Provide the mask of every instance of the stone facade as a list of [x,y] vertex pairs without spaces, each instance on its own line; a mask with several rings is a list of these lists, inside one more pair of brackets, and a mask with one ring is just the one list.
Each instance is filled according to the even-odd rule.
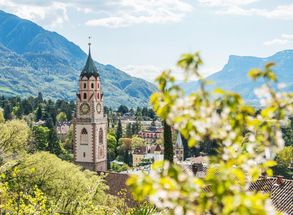
[[74,120],[74,159],[75,163],[87,169],[95,171],[107,171],[107,146],[106,142],[107,130],[107,120],[104,114],[103,97],[100,79],[98,71],[96,68],[89,52],[87,62],[80,76],[79,85],[79,93],[77,93],[76,104],[76,116]]

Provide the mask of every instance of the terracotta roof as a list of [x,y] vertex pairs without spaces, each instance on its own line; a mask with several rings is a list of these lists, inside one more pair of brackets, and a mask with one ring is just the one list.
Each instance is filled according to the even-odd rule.
[[262,178],[251,184],[249,188],[250,191],[262,191],[266,193],[269,193],[273,205],[276,209],[276,210],[280,211],[289,215],[293,215],[293,180],[289,180],[276,177],[272,178]]
[[161,152],[163,152],[163,148],[158,144],[154,145],[151,145],[149,148],[148,153]]
[[188,161],[192,163],[207,163],[208,161],[208,156],[200,156],[196,157],[190,157],[185,160]]
[[135,148],[133,152],[133,154],[136,154],[143,155],[147,153],[147,147],[146,146],[142,146],[142,147]]
[[138,203],[134,200],[130,191],[126,184],[126,182],[129,176],[128,174],[118,173],[108,172],[98,171],[96,172],[100,175],[105,175],[105,181],[108,186],[109,186],[109,190],[107,192],[108,194],[119,197],[123,197],[124,196],[122,193],[126,194],[126,196],[125,200],[128,206],[132,207],[137,206]]

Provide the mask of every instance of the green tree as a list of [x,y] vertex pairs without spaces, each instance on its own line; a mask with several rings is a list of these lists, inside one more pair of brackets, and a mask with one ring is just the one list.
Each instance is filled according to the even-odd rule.
[[126,127],[126,135],[125,136],[129,138],[133,137],[132,136],[132,123],[128,123]]
[[120,138],[118,142],[119,142],[118,147],[118,153],[120,160],[127,164],[127,165],[131,165],[131,162],[130,153],[132,149],[132,142],[131,138]]
[[[5,176],[2,180],[3,184],[8,183],[9,187],[8,188],[12,196],[22,193],[25,195],[33,195],[35,191],[35,187],[38,185],[38,189],[50,200],[45,202],[46,207],[51,208],[53,214],[58,212],[64,214],[105,214],[105,210],[109,209],[105,192],[106,188],[102,178],[96,175],[96,173],[88,171],[81,171],[79,167],[66,161],[62,161],[54,155],[47,152],[38,152],[36,153],[22,158],[15,163],[11,163],[4,171],[6,172]],[[17,198],[13,203],[13,205],[17,205]],[[10,199],[4,199],[5,203]],[[115,209],[115,205],[113,201],[113,206]]]
[[120,118],[118,121],[118,123],[115,135],[116,136],[116,140],[119,141],[119,140],[123,135],[123,133],[121,120]]
[[69,129],[67,134],[66,135],[64,143],[64,147],[68,152],[72,153],[73,149],[73,125],[71,125]]
[[285,142],[285,145],[288,146],[293,146],[293,118],[290,118],[289,123],[287,126],[285,126],[282,128],[283,138]]
[[286,146],[288,147],[284,147],[281,151],[277,153],[277,155],[275,159],[277,163],[277,164],[273,169],[275,175],[281,175],[288,179],[292,179],[293,173],[291,167],[291,165],[293,161],[293,146]]
[[57,113],[56,120],[58,122],[66,121],[67,119],[66,113],[62,112],[61,111],[58,115]]
[[0,108],[0,123],[4,123],[5,121],[3,110],[4,109]]
[[164,133],[163,131],[164,151],[164,160],[166,160],[172,163],[173,163],[173,158],[174,154],[173,150],[172,135],[171,126],[166,123],[168,122],[164,121],[163,120]]
[[32,142],[34,146],[37,150],[43,150],[43,151],[48,149],[48,144],[49,134],[50,130],[46,127],[40,126],[34,126],[32,129]]
[[124,105],[120,105],[117,111],[118,112],[122,114],[122,115],[126,113],[128,113],[129,109]]
[[117,145],[117,141],[115,137],[116,136],[110,133],[108,133],[107,136],[107,157],[109,162],[114,160],[115,159],[117,155],[116,152],[117,154],[117,148],[116,150]]
[[36,121],[38,121],[42,119],[43,118],[43,114],[41,106],[38,106],[38,108],[36,112]]
[[133,149],[138,148],[144,146],[146,146],[146,143],[144,139],[137,136],[133,136],[131,140],[132,148]]
[[30,130],[26,122],[22,120],[9,120],[4,123],[0,123],[0,156],[3,157],[3,156],[8,154],[13,153],[23,152],[26,148],[28,143],[28,139],[30,134]]
[[158,84],[158,91],[151,96],[151,102],[157,115],[169,125],[178,130],[188,141],[188,146],[193,147],[206,140],[217,141],[217,154],[210,158],[206,177],[198,178],[184,172],[180,166],[166,162],[155,163],[151,173],[144,173],[140,175],[134,175],[129,178],[127,184],[131,186],[134,196],[139,200],[145,200],[146,198],[160,210],[168,214],[224,214],[271,214],[273,209],[267,194],[260,192],[252,192],[247,189],[251,183],[256,181],[263,172],[272,177],[272,168],[276,163],[271,156],[281,150],[285,143],[282,137],[281,127],[285,119],[293,114],[293,93],[275,92],[272,86],[277,83],[277,78],[272,70],[273,63],[268,63],[263,70],[253,68],[248,74],[253,80],[262,79],[264,84],[256,92],[264,108],[259,112],[252,106],[246,104],[239,94],[218,89],[214,90],[207,90],[207,81],[203,79],[198,70],[202,63],[201,59],[198,53],[182,55],[177,64],[180,69],[184,70],[186,81],[193,74],[199,81],[199,88],[196,92],[185,94],[170,71],[165,71],[155,80]]
[[116,172],[120,172],[125,171],[129,169],[129,166],[128,165],[124,163],[121,165],[114,162],[112,162],[110,167],[112,171]]
[[49,132],[48,145],[48,151],[49,151],[54,154],[57,155],[59,155],[63,153],[62,146],[61,148],[60,140],[58,139],[56,130],[53,127],[52,130],[51,128]]

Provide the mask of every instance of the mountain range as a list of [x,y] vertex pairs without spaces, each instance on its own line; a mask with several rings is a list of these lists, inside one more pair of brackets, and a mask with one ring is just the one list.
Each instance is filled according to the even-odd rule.
[[[277,53],[269,57],[263,58],[254,57],[248,56],[239,56],[231,55],[229,58],[228,63],[224,66],[222,70],[206,78],[213,83],[209,88],[222,88],[222,89],[239,93],[247,102],[258,106],[258,101],[254,93],[254,89],[262,85],[264,81],[260,80],[256,81],[252,81],[247,75],[248,71],[253,68],[263,68],[266,63],[273,62],[277,65],[273,69],[277,76],[279,83],[286,83],[285,91],[293,91],[293,50],[285,50]],[[181,84],[188,94],[198,88],[198,81],[194,81],[186,84]]]
[[[36,96],[38,92],[42,92],[45,98],[70,100],[75,98],[75,94],[78,87],[77,82],[81,71],[85,63],[87,55],[76,45],[57,33],[45,30],[40,26],[28,20],[22,19],[16,16],[0,10],[0,95],[13,96]],[[206,78],[214,83],[209,88],[215,88],[220,87],[226,90],[233,91],[240,93],[248,103],[257,104],[257,100],[254,94],[254,89],[262,84],[262,81],[253,82],[248,78],[247,73],[251,68],[263,68],[267,62],[275,62],[274,72],[276,72],[279,82],[284,82],[287,86],[284,90],[293,91],[293,50],[285,50],[277,53],[269,57],[262,58],[247,56],[230,56],[228,62],[221,71],[213,74]],[[132,107],[144,106],[148,105],[149,97],[156,89],[154,85],[142,79],[133,77],[111,65],[104,65],[95,61],[97,67],[100,72],[105,98],[105,105],[112,107],[116,107],[122,104]],[[182,84],[183,88],[189,93],[198,88],[198,82],[194,81],[186,84]]]
[[[36,96],[38,92],[42,92],[45,98],[70,100],[75,98],[75,94],[78,87],[77,82],[81,71],[85,63],[87,55],[81,48],[76,45],[57,33],[46,30],[40,26],[28,20],[22,19],[14,15],[0,10],[0,95],[13,96]],[[126,105],[130,107],[144,106],[148,105],[149,97],[156,89],[154,85],[142,79],[133,77],[111,65],[105,65],[95,62],[100,74],[102,82],[105,101],[106,106],[116,107],[122,104]]]

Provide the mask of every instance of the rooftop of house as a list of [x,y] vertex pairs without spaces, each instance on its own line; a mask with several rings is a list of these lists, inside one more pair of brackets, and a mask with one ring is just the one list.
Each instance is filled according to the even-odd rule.
[[133,154],[143,155],[147,153],[148,149],[147,151],[147,146],[140,146],[142,147],[135,148],[133,152]]
[[[248,191],[259,191],[264,192],[269,194],[270,198],[275,209],[289,215],[293,214],[293,206],[292,202],[293,192],[293,180],[289,180],[277,177],[272,177],[268,178],[261,178],[254,182],[250,184]],[[119,196],[119,191],[126,191],[127,203],[128,205],[133,206],[137,204],[133,199],[129,189],[126,185],[127,177],[128,179],[129,174],[125,173],[106,173],[105,178],[106,183],[109,187],[108,193],[112,195]],[[199,171],[195,176],[200,177],[201,172],[205,171]],[[209,189],[207,185],[206,191],[209,192]],[[97,174],[103,174],[105,173],[99,172]]]
[[61,122],[57,122],[57,126],[65,126],[63,125],[70,126],[71,125],[71,121],[59,121]]
[[208,156],[200,156],[202,155],[195,157],[190,157],[186,159],[186,162],[195,163],[207,163],[208,161]]

